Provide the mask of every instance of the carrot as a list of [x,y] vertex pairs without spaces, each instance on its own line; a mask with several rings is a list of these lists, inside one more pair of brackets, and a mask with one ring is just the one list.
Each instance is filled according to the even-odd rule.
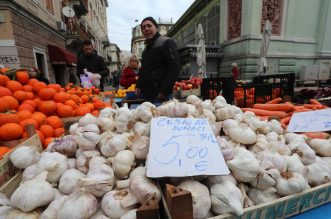
[[305,132],[307,133],[302,133],[305,134],[307,137],[312,138],[327,139],[331,136],[327,133],[325,132]]
[[281,119],[280,122],[281,123],[285,125],[288,125],[291,119],[291,116],[287,116],[287,117]]
[[324,109],[324,106],[323,105],[309,104],[305,104],[303,105],[305,108],[314,109],[312,108],[320,109]]
[[248,111],[253,112],[256,114],[254,115],[261,116],[275,116],[280,118],[280,119],[285,117],[288,115],[283,111],[271,111],[262,109],[250,108],[241,108],[244,112]]
[[278,97],[279,98],[276,98],[270,101],[266,102],[266,104],[276,104],[282,102],[282,98]]
[[255,104],[254,103],[253,108],[258,109],[260,109],[272,111],[284,111],[284,112],[293,110],[293,105],[285,103],[281,103],[283,104]]
[[320,102],[315,99],[310,99],[310,103],[316,105],[324,105],[320,103]]

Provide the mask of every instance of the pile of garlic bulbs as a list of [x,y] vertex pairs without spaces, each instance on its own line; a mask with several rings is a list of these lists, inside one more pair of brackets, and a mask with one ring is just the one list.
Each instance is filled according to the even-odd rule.
[[117,109],[106,108],[101,110],[98,119],[89,113],[70,127],[70,134],[51,143],[45,152],[39,153],[24,147],[11,154],[11,161],[19,168],[24,169],[22,182],[9,200],[4,197],[0,207],[0,218],[98,218],[125,219],[136,218],[135,213],[140,204],[144,203],[154,195],[160,200],[161,193],[153,180],[146,177],[145,161],[149,150],[151,119],[160,116],[196,118],[204,118],[208,120],[219,144],[220,149],[231,172],[229,176],[203,176],[176,178],[169,178],[172,183],[191,192],[192,194],[194,218],[205,218],[215,215],[230,213],[241,215],[244,208],[303,191],[308,188],[329,182],[331,175],[331,160],[326,156],[331,156],[331,140],[311,140],[304,136],[284,131],[277,120],[261,121],[251,112],[243,113],[240,108],[226,103],[225,99],[220,95],[213,100],[203,100],[191,94],[184,103],[177,100],[167,102],[157,107],[147,101],[134,110],[130,110],[127,105]]

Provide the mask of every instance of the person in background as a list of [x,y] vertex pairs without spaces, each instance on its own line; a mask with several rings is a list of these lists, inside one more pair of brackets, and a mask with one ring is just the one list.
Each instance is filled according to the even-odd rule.
[[139,63],[138,57],[134,55],[130,57],[130,58],[128,61],[127,66],[123,69],[120,80],[120,85],[126,89],[132,85],[132,84],[136,84],[138,79]]
[[241,79],[240,78],[240,74],[239,69],[237,65],[237,63],[232,63],[232,70],[231,74],[234,79],[235,80]]
[[104,82],[103,84],[104,78],[106,78],[109,74],[109,70],[106,65],[102,57],[98,55],[97,54],[95,50],[93,49],[92,42],[89,40],[85,40],[83,43],[82,54],[78,56],[77,67],[77,75],[84,74],[83,70],[85,69],[93,74],[98,74],[101,76],[100,83],[100,87],[101,91],[104,91]]
[[180,71],[179,57],[176,43],[170,38],[161,35],[158,31],[158,25],[152,17],[145,17],[141,23],[141,29],[145,39],[145,48],[142,54],[142,62],[137,83],[136,91],[137,95],[141,94],[143,98],[147,101],[158,104],[173,98],[173,87]]

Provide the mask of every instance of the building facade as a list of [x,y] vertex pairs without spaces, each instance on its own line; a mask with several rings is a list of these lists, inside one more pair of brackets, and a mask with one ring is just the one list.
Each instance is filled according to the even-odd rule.
[[[33,67],[37,68],[53,83],[57,83],[64,85],[71,80],[79,82],[76,72],[77,55],[79,54],[82,45],[82,41],[86,39],[92,39],[97,50],[104,58],[107,58],[107,47],[109,43],[107,36],[106,11],[108,4],[106,0],[90,1],[94,4],[89,4],[88,0],[14,0],[12,1],[0,0],[0,64],[13,68],[29,68]],[[96,21],[88,22],[87,14],[89,10],[93,13],[103,15],[98,17]]]
[[[145,46],[144,44],[145,40],[145,39],[143,36],[141,29],[140,24],[132,28],[131,51],[131,53],[141,59],[142,55],[142,52]],[[157,20],[158,26],[158,28],[161,35],[166,35],[167,33],[172,27],[174,25],[172,19],[170,21],[162,20],[160,18]]]
[[[208,53],[208,46],[214,46],[219,47],[219,55],[221,57],[217,59],[217,73],[223,75],[228,75],[231,71],[231,65],[234,61],[238,64],[242,78],[252,78],[258,74],[262,33],[262,29],[268,17],[272,24],[272,33],[267,55],[267,64],[268,62],[267,74],[288,73],[294,72],[299,79],[301,73],[301,67],[305,65],[322,65],[331,67],[331,41],[327,40],[331,33],[331,13],[331,0],[318,0],[314,1],[304,0],[275,0],[271,1],[265,0],[196,0],[176,23],[173,28],[169,31],[168,36],[174,38],[180,48],[187,53],[187,44],[196,44],[195,32],[199,23],[201,23],[204,29]],[[215,61],[207,56],[207,73],[208,71],[208,63]],[[189,62],[181,64],[187,66]]]

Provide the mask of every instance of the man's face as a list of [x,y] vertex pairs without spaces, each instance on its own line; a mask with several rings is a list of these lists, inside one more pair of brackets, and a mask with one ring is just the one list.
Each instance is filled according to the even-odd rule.
[[145,38],[148,40],[154,37],[154,36],[157,32],[157,28],[151,21],[147,20],[145,20],[142,24],[141,26],[142,30],[142,32]]
[[92,45],[84,45],[83,47],[83,51],[85,55],[91,55],[93,51],[93,49]]

